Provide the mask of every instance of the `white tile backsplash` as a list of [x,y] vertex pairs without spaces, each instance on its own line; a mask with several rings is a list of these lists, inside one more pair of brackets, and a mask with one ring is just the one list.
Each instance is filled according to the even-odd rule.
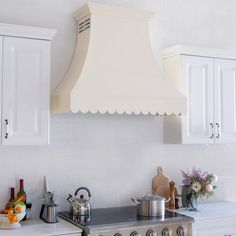
[[9,186],[15,185],[19,177],[25,178],[27,194],[34,205],[33,214],[37,214],[41,204],[42,185],[43,176],[47,174],[50,189],[57,192],[60,209],[64,209],[69,206],[66,201],[67,193],[73,193],[80,186],[87,186],[92,192],[91,200],[93,207],[105,207],[132,204],[130,198],[150,191],[152,178],[156,173],[156,166],[162,165],[166,174],[177,183],[181,183],[180,169],[185,168],[200,167],[215,172],[220,176],[219,187],[215,199],[236,199],[236,195],[231,190],[235,189],[233,181],[235,177],[234,168],[236,147],[232,145],[163,145],[162,126],[163,121],[161,117],[141,116],[130,115],[132,116],[79,114],[74,116],[68,115],[60,117],[52,115],[51,128],[52,144],[48,146],[38,147],[0,147],[1,163],[1,170],[0,175],[4,181],[1,182],[1,207],[8,197],[6,192]]

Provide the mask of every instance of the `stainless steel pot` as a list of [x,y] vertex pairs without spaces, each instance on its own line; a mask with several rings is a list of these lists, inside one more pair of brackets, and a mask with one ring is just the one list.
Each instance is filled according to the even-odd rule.
[[164,198],[160,196],[148,194],[144,196],[139,198],[132,198],[131,200],[137,204],[137,212],[139,216],[152,217],[161,217],[165,215],[165,203],[169,201],[171,199],[169,198]]

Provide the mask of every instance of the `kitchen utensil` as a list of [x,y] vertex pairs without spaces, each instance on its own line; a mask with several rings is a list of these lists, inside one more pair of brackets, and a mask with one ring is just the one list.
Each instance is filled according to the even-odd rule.
[[170,192],[169,196],[170,194],[170,199],[168,209],[173,210],[175,209],[175,182],[171,181],[169,184],[170,188]]
[[[57,215],[57,206],[56,204],[52,205],[49,205],[43,204],[41,208],[40,215],[40,220],[41,218],[44,222],[49,223],[56,223],[58,222]],[[45,210],[46,208],[46,212]]]
[[[91,194],[89,189],[85,187],[80,187],[75,191],[75,195],[73,200],[72,195],[69,194],[69,198],[68,196],[67,201],[71,204],[71,208],[73,212],[73,215],[76,216],[81,215],[79,216],[86,215],[90,215],[91,211],[91,206],[90,202]],[[78,192],[82,191],[80,190],[85,190],[87,192],[88,198],[84,198],[84,195],[81,194],[78,199],[77,196]]]
[[48,191],[48,183],[47,178],[45,175],[43,180],[44,186],[44,193],[48,193],[49,189]]
[[45,203],[42,205],[40,213],[40,219],[47,223],[56,223],[58,222],[57,215],[57,204],[55,204],[54,199],[54,193],[53,193],[49,191],[46,193],[44,193],[45,200],[44,198]]
[[162,167],[158,167],[157,170],[157,175],[153,178],[152,185],[152,190],[156,195],[164,197],[169,196],[169,190],[170,192],[169,185],[169,181],[168,177],[166,177],[163,173],[163,169]]
[[154,195],[147,193],[148,194],[144,196],[136,199],[137,198],[132,198],[131,200],[137,204],[137,212],[139,216],[152,217],[161,217],[165,215],[165,203],[169,201],[170,200],[169,196],[168,198],[164,198],[160,196]]

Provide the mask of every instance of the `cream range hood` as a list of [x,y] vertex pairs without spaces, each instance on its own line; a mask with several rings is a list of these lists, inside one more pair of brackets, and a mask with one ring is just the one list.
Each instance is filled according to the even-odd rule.
[[95,3],[88,3],[76,12],[75,11],[74,16],[78,24],[78,28],[77,43],[72,63],[63,81],[54,92],[52,98],[52,110],[57,113],[66,112],[80,112],[84,113],[88,112],[95,113],[97,112],[104,113],[148,114],[157,115],[178,115],[186,113],[186,98],[179,92],[167,81],[163,79],[157,67],[150,43],[149,34],[149,21],[154,14],[146,11]]

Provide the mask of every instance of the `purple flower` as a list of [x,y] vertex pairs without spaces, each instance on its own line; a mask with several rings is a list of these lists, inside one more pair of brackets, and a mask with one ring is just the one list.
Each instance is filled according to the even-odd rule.
[[184,180],[182,181],[185,186],[191,186],[192,182],[191,179],[187,178],[184,178],[186,179],[182,179]]
[[204,178],[204,174],[199,170],[194,170],[194,174],[193,172],[195,178],[198,180],[202,180]]

